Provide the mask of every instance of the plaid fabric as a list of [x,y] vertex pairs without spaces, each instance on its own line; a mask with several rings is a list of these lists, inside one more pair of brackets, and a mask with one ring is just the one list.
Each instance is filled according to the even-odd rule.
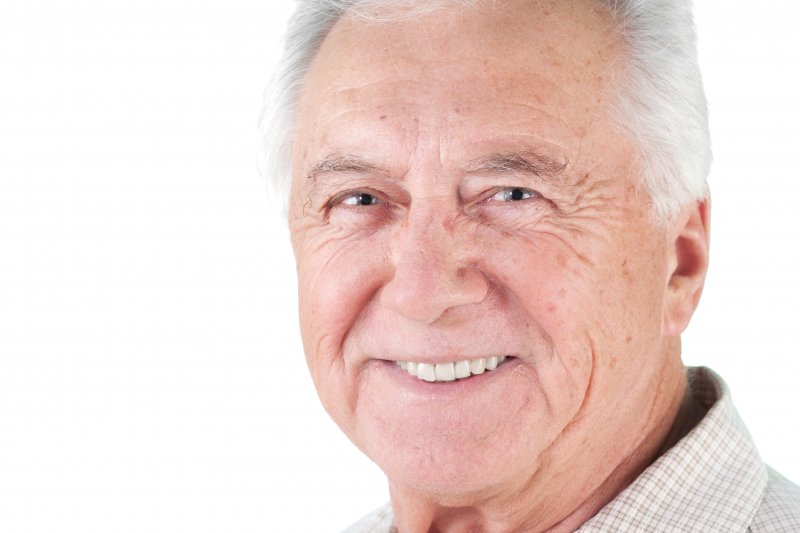
[[[576,531],[582,533],[615,532],[734,532],[753,533],[800,532],[800,488],[770,469],[761,461],[754,444],[731,402],[729,391],[722,380],[708,368],[687,368],[689,384],[696,398],[708,411],[696,427],[650,466],[629,486]],[[397,533],[390,504],[386,504],[347,529],[344,533]]]

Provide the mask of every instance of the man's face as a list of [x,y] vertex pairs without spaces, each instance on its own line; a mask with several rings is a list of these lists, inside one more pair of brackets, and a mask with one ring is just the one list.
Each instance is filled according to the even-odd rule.
[[[308,72],[296,123],[290,222],[298,271],[302,336],[310,370],[323,404],[347,435],[397,483],[440,494],[488,490],[527,483],[542,467],[561,467],[567,476],[570,461],[582,461],[624,434],[626,443],[642,427],[659,388],[658,371],[663,364],[662,305],[668,278],[668,237],[650,222],[646,194],[636,191],[637,159],[633,143],[614,127],[608,108],[614,97],[622,47],[606,14],[587,1],[503,2],[501,10],[446,8],[420,18],[376,24],[352,17],[337,22]],[[442,365],[439,378],[447,381],[450,363],[472,361],[478,371],[481,358],[507,357],[495,370],[452,381],[431,382],[412,376],[395,361]]]

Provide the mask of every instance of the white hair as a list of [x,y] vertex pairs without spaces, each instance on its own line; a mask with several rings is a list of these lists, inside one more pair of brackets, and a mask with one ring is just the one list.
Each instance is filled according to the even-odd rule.
[[[623,68],[623,83],[613,104],[618,124],[638,145],[641,171],[640,181],[649,198],[656,220],[664,222],[685,206],[704,199],[708,193],[706,181],[711,163],[711,153],[706,102],[697,60],[695,31],[690,0],[598,0],[609,11],[626,46]],[[479,4],[479,0],[297,0],[297,8],[288,25],[283,56],[265,94],[265,103],[260,120],[263,148],[261,165],[262,176],[272,184],[272,188],[286,201],[291,181],[291,151],[296,104],[307,71],[322,42],[336,22],[345,15],[359,16],[375,20],[399,16],[413,17],[451,3],[467,6]]]

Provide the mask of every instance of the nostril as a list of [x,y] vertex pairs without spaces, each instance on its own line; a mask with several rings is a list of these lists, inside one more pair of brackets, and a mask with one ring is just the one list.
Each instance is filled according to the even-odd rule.
[[458,270],[460,275],[462,284],[468,286],[470,291],[474,292],[475,297],[481,300],[485,297],[488,291],[489,283],[485,276],[481,271],[474,267],[464,267]]
[[381,289],[380,301],[383,306],[405,317],[420,322],[433,323],[449,309],[481,302],[486,298],[489,290],[489,284],[485,276],[478,269],[466,267],[458,267],[442,264],[435,265],[428,264],[426,268],[418,264],[416,269],[408,264],[397,266],[394,277]]

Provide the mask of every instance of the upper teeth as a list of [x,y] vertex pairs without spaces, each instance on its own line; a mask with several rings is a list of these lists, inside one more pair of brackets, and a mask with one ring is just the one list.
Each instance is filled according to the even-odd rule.
[[492,371],[506,360],[506,356],[492,356],[492,357],[444,363],[423,363],[400,361],[394,363],[405,370],[411,375],[423,380],[430,382],[449,382],[454,380],[467,378],[473,375],[481,374],[487,370]]

